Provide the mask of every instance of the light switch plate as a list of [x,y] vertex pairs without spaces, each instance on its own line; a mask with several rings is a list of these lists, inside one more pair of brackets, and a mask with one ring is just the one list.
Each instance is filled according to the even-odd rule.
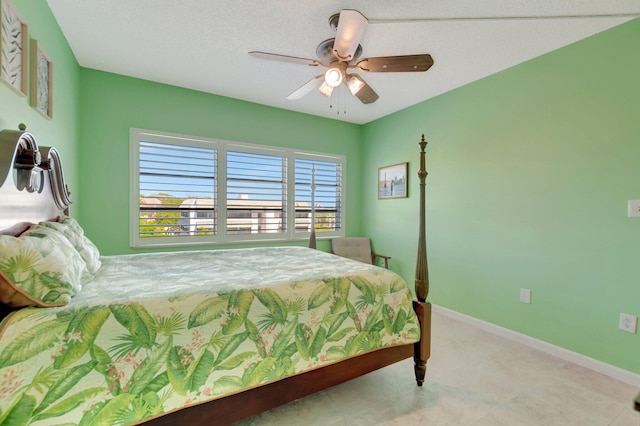
[[640,200],[628,200],[628,217],[640,217]]

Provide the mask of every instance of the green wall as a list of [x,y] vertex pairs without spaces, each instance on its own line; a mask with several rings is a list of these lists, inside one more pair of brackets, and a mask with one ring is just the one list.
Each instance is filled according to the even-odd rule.
[[[427,235],[432,303],[499,325],[640,374],[640,336],[617,330],[620,312],[640,315],[639,255],[640,219],[627,217],[627,199],[640,199],[640,48],[640,18],[636,20],[363,126],[363,135],[367,148],[364,154],[363,202],[364,231],[372,236],[380,250],[394,256],[392,267],[408,281],[413,281],[417,243],[418,181],[418,141],[423,132],[427,140]],[[402,200],[376,200],[375,176],[378,166],[410,161],[410,198]],[[532,289],[532,303],[528,305],[519,302],[519,288]]]
[[12,0],[12,2],[27,25],[29,38],[38,41],[53,63],[53,119],[46,118],[30,106],[28,97],[19,95],[4,84],[0,82],[0,129],[18,129],[18,123],[27,124],[27,130],[33,133],[39,145],[48,146],[56,146],[64,163],[65,178],[72,191],[72,200],[78,201],[77,183],[78,125],[79,66],[48,6],[44,0]]
[[[128,77],[83,68],[81,72],[81,110],[80,131],[81,139],[79,172],[81,176],[79,191],[82,199],[79,215],[86,232],[96,243],[103,254],[119,254],[142,251],[129,248],[129,131],[131,127],[259,144],[341,154],[347,156],[346,213],[346,230],[349,235],[358,235],[361,231],[359,214],[360,210],[361,162],[360,142],[361,126],[268,107],[242,101]],[[328,241],[319,241],[319,248],[328,250]]]

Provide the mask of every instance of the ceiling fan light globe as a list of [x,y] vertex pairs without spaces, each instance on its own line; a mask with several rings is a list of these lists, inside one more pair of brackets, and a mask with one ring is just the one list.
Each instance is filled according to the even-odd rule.
[[318,89],[321,94],[326,97],[330,97],[334,89],[334,87],[330,85],[325,81],[322,84]]
[[361,13],[355,10],[342,10],[339,17],[336,36],[334,44],[334,53],[338,60],[347,62],[353,59],[354,55],[367,27],[368,21]]
[[325,74],[325,83],[333,88],[337,87],[342,83],[343,79],[342,71],[337,68],[329,68]]
[[346,84],[352,94],[352,95],[356,95],[364,86],[365,84],[363,80],[356,75],[349,75]]

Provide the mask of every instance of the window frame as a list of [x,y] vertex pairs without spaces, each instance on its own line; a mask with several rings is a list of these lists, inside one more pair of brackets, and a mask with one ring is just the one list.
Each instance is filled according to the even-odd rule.
[[[347,160],[345,155],[325,153],[232,141],[134,128],[130,128],[130,173],[129,240],[131,248],[173,247],[199,245],[213,245],[304,240],[309,238],[310,232],[296,231],[295,222],[295,159],[301,159],[340,163],[342,175],[340,185],[341,192],[339,218],[341,226],[339,230],[315,232],[317,240],[345,236],[345,213]],[[202,236],[140,237],[140,173],[140,141],[212,148],[216,150],[215,182],[216,230],[214,235]],[[227,151],[237,151],[261,155],[275,155],[284,157],[286,162],[286,201],[284,205],[286,212],[286,231],[281,233],[255,233],[227,235]]]

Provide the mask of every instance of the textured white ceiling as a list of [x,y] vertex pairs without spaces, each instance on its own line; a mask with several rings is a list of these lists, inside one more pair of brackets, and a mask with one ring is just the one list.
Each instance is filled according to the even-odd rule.
[[[357,123],[366,123],[602,31],[640,16],[640,0],[394,0],[313,1],[185,0],[46,0],[81,66],[169,84],[291,110]],[[342,9],[357,9],[371,21],[362,40],[363,57],[430,53],[436,63],[427,73],[360,73],[381,97],[375,104],[363,105],[344,90],[329,99],[314,91],[300,100],[290,101],[284,98],[318,73],[318,68],[253,58],[247,53],[254,50],[315,59],[316,45],[335,34],[328,25],[328,18]],[[452,20],[439,18],[548,17],[565,16],[565,18]],[[395,19],[424,21],[378,22]]]

